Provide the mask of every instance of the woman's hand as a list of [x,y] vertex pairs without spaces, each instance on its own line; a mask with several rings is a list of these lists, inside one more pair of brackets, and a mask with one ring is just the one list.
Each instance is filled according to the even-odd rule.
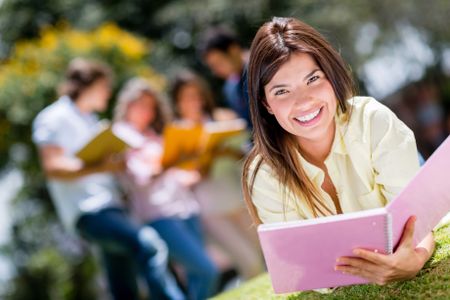
[[116,173],[124,171],[126,167],[126,163],[123,155],[119,154],[111,154],[102,161],[99,166],[99,170],[103,172],[107,172]]
[[335,271],[341,271],[345,274],[350,274],[366,278],[371,282],[381,285],[396,281],[413,278],[422,268],[431,255],[434,247],[434,242],[431,232],[431,242],[428,235],[421,244],[426,243],[427,245],[415,247],[413,240],[414,228],[416,217],[410,217],[406,224],[401,240],[397,249],[392,255],[386,255],[362,249],[354,249],[353,254],[357,257],[341,257],[336,261],[340,264],[335,267]]

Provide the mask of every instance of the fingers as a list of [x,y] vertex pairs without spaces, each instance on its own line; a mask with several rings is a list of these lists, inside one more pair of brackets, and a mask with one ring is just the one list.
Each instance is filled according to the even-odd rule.
[[354,249],[352,253],[358,257],[371,262],[378,265],[384,265],[388,263],[389,259],[387,255],[363,249]]
[[405,225],[401,239],[399,243],[399,247],[398,248],[406,246],[410,247],[413,243],[414,230],[416,219],[416,217],[415,216],[411,216]]
[[375,265],[370,262],[360,258],[352,257],[341,257],[336,261],[340,264],[338,265],[337,265],[335,269],[340,269],[340,267],[349,266],[358,268],[363,269],[367,269],[371,271],[375,271]]
[[337,260],[340,265],[335,266],[335,271],[340,271],[344,274],[349,274],[365,278],[372,282],[376,282],[378,279],[379,269],[377,266],[370,262],[360,258],[350,257],[342,257]]
[[359,268],[351,266],[337,266],[336,269],[336,271],[340,271],[344,274],[348,274],[360,277],[362,277],[370,281],[371,282],[375,282],[377,281],[376,277],[374,273],[369,271],[369,270]]

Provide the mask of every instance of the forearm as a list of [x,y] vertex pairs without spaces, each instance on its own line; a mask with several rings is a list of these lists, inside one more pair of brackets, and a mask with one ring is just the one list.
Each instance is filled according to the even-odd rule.
[[48,178],[63,180],[73,180],[83,176],[101,172],[114,171],[119,164],[108,161],[110,160],[105,160],[94,165],[87,166],[80,160],[74,157],[66,156],[64,149],[56,145],[45,145],[39,149],[42,166],[45,173]]
[[68,166],[62,167],[57,167],[47,170],[46,174],[49,178],[61,180],[73,180],[78,178],[96,173],[104,172],[104,171],[101,165],[95,165],[91,166],[87,166],[73,167]]
[[420,248],[425,250],[426,251],[421,251],[424,262],[424,264],[429,260],[433,253],[435,248],[435,243],[434,236],[432,232],[430,232],[416,247],[416,249]]

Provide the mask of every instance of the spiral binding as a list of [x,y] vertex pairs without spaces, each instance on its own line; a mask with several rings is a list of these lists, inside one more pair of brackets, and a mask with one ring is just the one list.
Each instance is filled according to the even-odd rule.
[[387,241],[385,252],[385,253],[390,254],[394,253],[393,252],[393,232],[392,215],[389,213],[386,214],[385,230]]

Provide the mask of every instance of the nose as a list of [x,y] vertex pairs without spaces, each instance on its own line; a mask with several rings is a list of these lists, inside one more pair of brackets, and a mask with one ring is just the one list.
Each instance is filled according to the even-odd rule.
[[311,92],[306,88],[299,87],[294,90],[294,97],[295,101],[294,105],[298,108],[307,109],[313,105],[314,99],[314,98]]

